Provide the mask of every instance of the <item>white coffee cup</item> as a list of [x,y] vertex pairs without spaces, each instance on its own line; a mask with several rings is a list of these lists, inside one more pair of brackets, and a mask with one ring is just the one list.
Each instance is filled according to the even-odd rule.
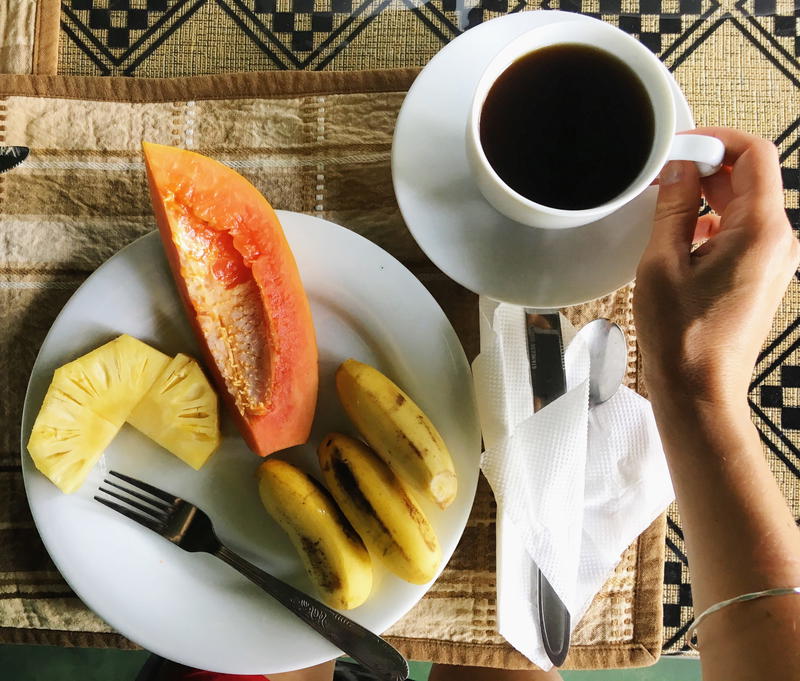
[[[668,160],[695,161],[701,176],[708,176],[720,169],[724,156],[724,145],[719,139],[700,135],[677,135],[675,105],[670,77],[656,56],[634,38],[607,23],[598,20],[591,22],[558,22],[532,30],[516,38],[492,59],[479,81],[473,99],[466,130],[466,152],[474,179],[487,201],[508,218],[526,225],[545,228],[569,228],[589,223],[605,217],[641,194],[653,181]],[[507,185],[489,163],[480,141],[480,120],[485,99],[495,81],[514,62],[537,49],[562,44],[588,45],[614,55],[630,67],[642,82],[651,102],[655,120],[653,144],[648,158],[642,170],[628,188],[612,200],[592,208],[576,210],[554,208],[530,200]],[[602,124],[598,123],[598,134],[602,134]]]

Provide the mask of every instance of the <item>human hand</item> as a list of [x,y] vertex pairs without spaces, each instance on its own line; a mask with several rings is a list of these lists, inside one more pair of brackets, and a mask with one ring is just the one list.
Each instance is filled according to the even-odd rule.
[[[744,402],[758,353],[769,331],[774,313],[800,261],[800,246],[794,236],[783,206],[782,182],[776,149],[770,142],[742,132],[720,128],[704,128],[695,132],[720,138],[727,147],[723,169],[711,177],[700,179],[692,162],[670,162],[659,177],[659,194],[652,236],[638,267],[634,300],[634,316],[650,397],[678,392],[709,403]],[[702,192],[717,215],[696,216]],[[708,239],[692,253],[692,243]]]

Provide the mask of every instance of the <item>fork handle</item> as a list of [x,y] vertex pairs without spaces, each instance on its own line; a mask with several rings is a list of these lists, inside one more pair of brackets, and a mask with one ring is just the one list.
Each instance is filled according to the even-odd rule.
[[338,612],[262,570],[224,546],[213,554],[253,582],[329,641],[369,670],[383,681],[406,681],[409,673],[408,664],[402,655],[382,638]]

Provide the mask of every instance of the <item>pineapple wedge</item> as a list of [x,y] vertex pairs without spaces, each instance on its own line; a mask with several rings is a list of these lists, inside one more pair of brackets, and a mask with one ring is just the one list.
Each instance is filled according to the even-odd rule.
[[220,444],[217,397],[201,368],[195,360],[183,354],[178,354],[163,370],[151,387],[127,418],[129,423],[196,470],[204,464]]
[[65,493],[71,493],[80,487],[91,469],[121,427],[132,410],[169,362],[168,356],[129,335],[123,335],[56,370],[32,429],[28,449],[37,468]]
[[65,493],[72,493],[82,484],[89,472],[120,428],[81,405],[59,387],[59,382],[54,377],[37,418],[28,445],[28,449],[37,468]]

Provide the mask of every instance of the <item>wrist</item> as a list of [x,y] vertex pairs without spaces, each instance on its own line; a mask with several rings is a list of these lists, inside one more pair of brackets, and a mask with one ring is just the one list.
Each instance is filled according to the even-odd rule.
[[654,390],[648,386],[650,400],[656,411],[694,421],[722,421],[730,419],[737,420],[747,416],[749,422],[750,409],[746,396],[739,397],[727,396],[716,396],[705,393],[698,394],[692,391],[685,391],[677,389],[669,390]]
[[750,439],[753,429],[750,410],[746,394],[740,395],[701,392],[680,389],[673,386],[669,389],[651,389],[650,398],[659,428],[663,435],[667,430],[675,434],[688,433],[701,439],[725,435],[731,437],[741,436]]
[[678,366],[653,366],[645,361],[644,371],[645,383],[651,402],[662,403],[672,411],[691,411],[695,413],[730,414],[736,416],[749,412],[748,395],[751,372],[742,372],[739,367],[725,367],[718,364],[688,368],[686,361]]

